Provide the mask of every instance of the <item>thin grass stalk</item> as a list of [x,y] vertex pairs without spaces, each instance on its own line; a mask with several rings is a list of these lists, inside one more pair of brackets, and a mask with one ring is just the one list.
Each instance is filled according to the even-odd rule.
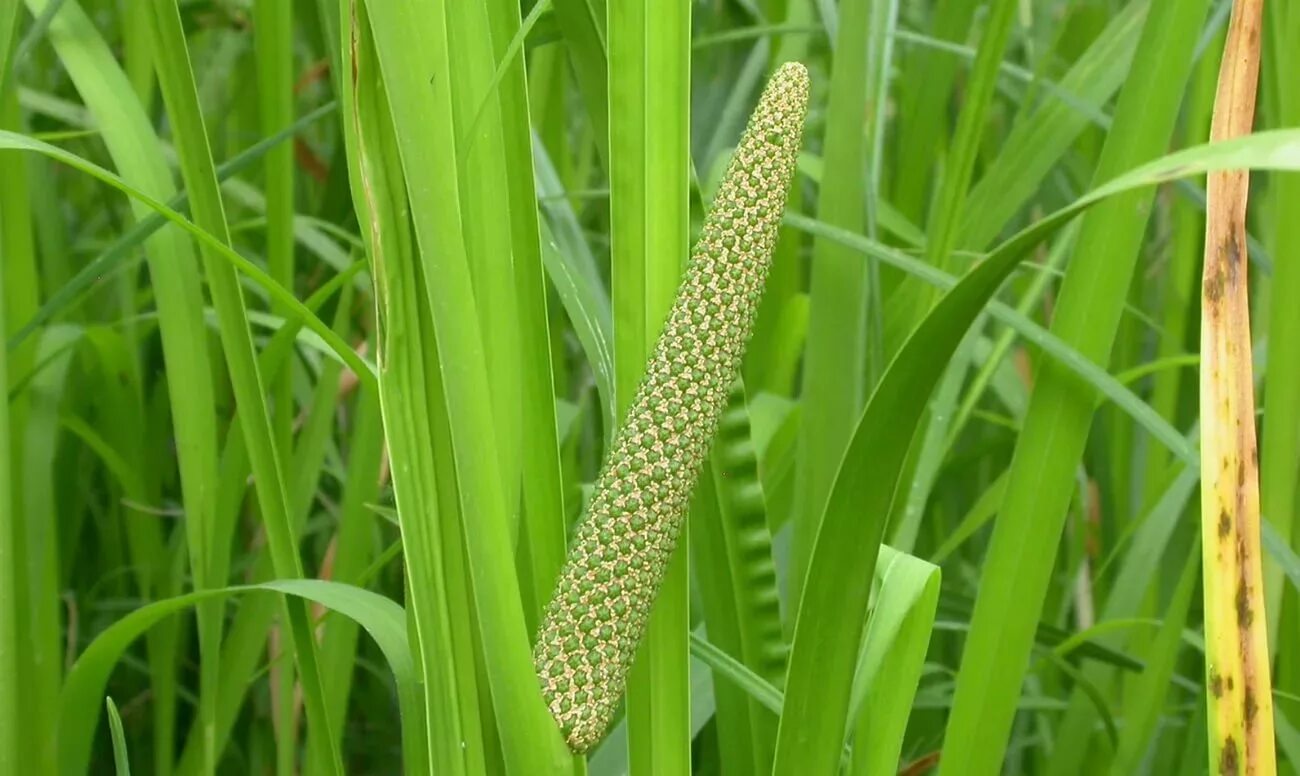
[[[253,6],[253,36],[258,77],[257,100],[260,128],[262,136],[272,136],[294,122],[293,66],[293,4],[274,0],[257,0]],[[266,152],[263,163],[266,204],[266,260],[270,275],[287,289],[292,289],[294,282],[294,165],[292,144],[280,144]],[[292,388],[292,370],[284,370],[270,386],[273,431],[279,449],[286,452],[292,450],[293,401]],[[286,310],[272,308],[277,315],[286,315]]]
[[[1270,776],[1276,772],[1272,693],[1260,545],[1258,466],[1248,291],[1246,223],[1249,176],[1245,169],[1211,173],[1207,180],[1207,213],[1201,311],[1201,512],[1206,648],[1206,691],[1210,770],[1219,773]],[[1258,83],[1263,0],[1237,0],[1234,4],[1220,71],[1210,134],[1212,140],[1224,140],[1250,133],[1253,124]]]
[[[292,4],[273,0],[257,0],[252,10],[257,88],[258,125],[263,136],[271,135],[293,122],[293,93]],[[284,288],[292,289],[294,284],[294,246],[292,228],[294,205],[293,159],[291,146],[282,144],[268,152],[264,160],[264,182],[267,209],[266,246],[265,254],[269,272]],[[297,705],[294,701],[295,674],[291,668],[273,673],[272,681],[279,679],[278,704],[273,704],[276,716],[277,774],[292,775],[297,748]],[[287,369],[269,384],[272,432],[278,449],[287,457],[293,449],[293,370]],[[272,308],[277,314],[284,315],[285,310]]]
[[[1093,393],[1062,365],[1048,359],[1037,366],[1033,390],[1013,456],[1001,509],[985,559],[947,726],[942,773],[994,774],[1002,767],[1036,624],[1046,599],[1079,463],[1086,443],[1096,405]],[[1118,195],[1086,213],[1053,313],[1051,332],[1094,362],[1106,363],[1109,357],[1145,230],[1151,193],[1139,191]],[[1191,64],[1192,42],[1201,25],[1207,4],[1175,0],[1156,0],[1147,15],[1132,76],[1125,85],[1093,178],[1101,182],[1160,154],[1167,145]],[[1083,759],[1085,736],[1056,741],[1052,767],[1075,768]]]
[[[933,194],[930,190],[933,178],[931,172],[941,151],[945,126],[943,118],[951,100],[952,87],[961,65],[954,58],[919,48],[913,48],[901,58],[900,93],[895,137],[893,177],[890,201],[913,223],[923,223]],[[980,4],[978,0],[937,0],[931,19],[930,32],[936,40],[963,43],[970,33],[974,15]]]
[[405,205],[405,185],[387,94],[382,81],[372,27],[365,5],[349,0],[338,1],[344,38],[342,58],[347,78],[344,93],[345,137],[348,144],[349,178],[375,285],[380,404],[398,511],[415,517],[402,524],[410,639],[425,686],[424,734],[419,741],[404,742],[405,767],[415,774],[466,774],[466,755],[459,750],[465,712],[455,678],[473,669],[456,663],[444,575],[438,522],[444,519],[433,459],[433,435],[427,405],[423,367],[424,333],[417,308],[419,293],[415,283],[414,246],[401,214]]
[[[927,224],[925,255],[928,262],[948,271],[958,265],[952,253],[957,244],[962,215],[988,113],[1002,60],[1018,5],[1015,0],[991,0],[964,101],[947,155]],[[932,288],[922,287],[918,296],[902,295],[900,310],[890,314],[891,326],[887,324],[886,339],[887,354],[891,354],[932,305],[937,296]],[[905,306],[911,298],[917,298],[910,312]]]
[[128,13],[122,24],[123,55],[124,69],[141,106],[147,110],[153,108],[156,83],[154,73],[148,18],[142,14]]
[[[1195,205],[1181,197],[1173,204],[1171,260],[1164,291],[1162,327],[1164,331],[1157,353],[1160,359],[1187,353],[1199,312],[1199,296],[1198,283],[1203,245],[1203,215]],[[1195,67],[1186,100],[1180,146],[1189,146],[1207,141],[1221,51],[1221,39],[1217,47],[1212,44]],[[1186,393],[1193,385],[1186,370],[1166,370],[1154,375],[1151,405],[1163,417],[1177,424],[1180,409],[1186,402]],[[1148,451],[1144,481],[1146,507],[1154,504],[1165,484],[1176,475],[1179,465],[1162,446],[1152,446]]]
[[[51,339],[24,342],[8,352],[9,373],[31,378],[9,388],[8,419],[12,434],[8,440],[11,469],[9,481],[18,572],[9,604],[17,612],[20,632],[26,636],[17,642],[20,670],[11,678],[23,712],[16,721],[20,742],[40,742],[19,747],[23,771],[52,768],[57,696],[61,685],[64,648],[59,595],[61,571],[67,568],[59,552],[64,523],[56,495],[60,430],[49,405],[65,395],[63,379],[40,379],[67,368],[65,355],[43,356],[49,344],[69,333],[45,332]],[[34,231],[34,217],[28,161],[15,158],[8,164],[0,197],[0,249],[5,277],[5,331],[10,335],[35,313],[41,298]],[[22,131],[26,129],[18,97],[18,72],[0,76],[0,129]],[[119,281],[112,286],[119,300],[130,298],[128,285]],[[22,65],[15,51],[12,66]],[[50,394],[42,396],[41,384],[46,385]],[[122,313],[129,314],[130,304],[123,304]]]
[[[144,243],[160,326],[164,362],[168,371],[168,389],[180,470],[181,487],[191,558],[205,558],[208,552],[207,533],[213,517],[216,472],[216,425],[207,335],[202,319],[203,304],[197,266],[191,244],[177,233],[168,231],[156,234]],[[151,194],[168,200],[174,190],[157,141],[139,103],[121,96],[133,93],[130,85],[92,24],[75,0],[64,0],[51,20],[46,34],[94,118],[120,174]],[[28,9],[39,18],[55,7],[47,0],[28,0]],[[192,566],[195,587],[201,589],[209,585],[203,563]],[[152,214],[148,207],[132,201],[132,211],[140,219]],[[200,655],[201,664],[216,657]],[[147,6],[132,11],[148,14]]]
[[[9,407],[7,403],[0,415],[0,597],[12,601],[17,591],[18,559],[15,532],[16,502],[11,488],[10,429]],[[6,682],[0,688],[0,772],[15,773],[20,769],[21,722],[19,688],[16,682]],[[0,676],[18,677],[18,644],[20,632],[16,606],[7,605],[0,608]],[[0,14],[0,93],[9,90],[8,67],[18,15],[20,8],[16,5]],[[0,321],[6,321],[5,306],[6,271],[0,266]],[[8,385],[8,347],[0,351],[0,385]],[[9,229],[4,227],[5,211],[0,204],[0,233],[7,234]]]
[[607,0],[553,0],[554,13],[573,65],[574,74],[585,107],[597,156],[607,169],[610,162],[610,107],[608,99]]
[[[24,625],[19,604],[23,589],[24,563],[19,525],[25,514],[19,489],[13,486],[22,480],[11,467],[20,463],[23,454],[10,428],[21,429],[25,423],[24,395],[9,399],[0,415],[0,524],[0,598],[8,603],[0,607],[0,675],[11,677],[0,689],[0,772],[19,772],[35,766],[29,759],[32,748],[21,744],[40,740],[40,731],[33,726],[37,720],[22,711],[27,705],[26,683],[19,679],[31,672],[18,670],[22,666]],[[13,324],[18,317],[14,302],[21,304],[24,296],[30,300],[32,288],[23,282],[27,263],[31,258],[31,213],[27,199],[23,161],[10,156],[7,164],[16,166],[0,191],[0,252],[6,259],[0,267],[0,325],[8,336],[15,328]],[[11,128],[19,120],[16,83],[9,68],[20,6],[0,12],[0,127]],[[0,386],[9,386],[10,352],[0,353]],[[31,346],[13,354],[20,364],[30,361]]]
[[[297,524],[309,514],[318,494],[318,489],[335,428],[336,411],[348,392],[349,381],[340,363],[329,360],[322,363],[310,401],[306,406],[293,457],[289,487],[293,518]],[[344,617],[334,617],[317,637],[321,644],[319,654],[325,702],[330,721],[328,733],[338,737],[337,748],[342,752],[345,747],[345,701],[352,676],[347,662],[340,663],[341,654],[350,646],[355,651],[356,623]],[[350,533],[351,543],[343,543],[341,526],[333,540],[327,543],[320,562],[319,577],[351,583],[357,560],[368,555],[369,547],[362,534]],[[369,492],[378,491],[378,450],[380,443],[367,439],[362,446],[367,454],[374,448],[373,458],[358,457],[354,463],[350,448],[344,498],[355,498],[348,490],[370,479]],[[341,289],[332,326],[342,336],[349,332],[354,287],[346,285]],[[329,749],[308,740],[305,773],[315,773],[328,770],[328,763],[313,759]],[[329,644],[330,634],[338,630],[350,635],[350,639],[338,644]],[[366,526],[364,518],[353,513],[351,522]],[[323,735],[325,731],[307,730],[308,737]],[[324,614],[317,608],[312,615],[318,619]],[[364,430],[374,437],[374,429],[367,426]],[[344,514],[340,508],[340,525]],[[340,562],[346,557],[351,563]],[[379,501],[373,496],[370,503]]]
[[[101,429],[104,443],[120,455],[133,474],[122,479],[119,492],[123,503],[110,518],[124,524],[129,560],[139,596],[147,601],[178,594],[181,580],[169,571],[175,554],[164,543],[164,534],[157,518],[142,511],[137,505],[161,503],[161,480],[159,468],[151,465],[149,454],[157,448],[149,443],[157,424],[147,416],[139,360],[131,333],[105,327],[88,329],[84,334],[97,366],[91,373],[100,382],[92,401],[98,413],[97,429]],[[149,693],[153,711],[152,740],[153,763],[151,773],[167,776],[173,771],[177,720],[178,684],[176,675],[177,641],[182,623],[171,620],[151,629],[146,635],[150,680]]]
[[[1271,252],[1283,260],[1275,262],[1271,279],[1268,329],[1267,372],[1264,377],[1265,412],[1268,424],[1260,445],[1261,511],[1282,538],[1295,547],[1300,531],[1300,503],[1297,499],[1297,471],[1300,467],[1300,390],[1300,352],[1289,333],[1300,332],[1300,305],[1287,302],[1300,297],[1300,262],[1284,258],[1300,255],[1300,220],[1287,215],[1300,211],[1300,175],[1280,174],[1272,177],[1276,187],[1273,203],[1276,221]],[[1300,632],[1300,595],[1284,581],[1281,565],[1267,556],[1264,561],[1266,615],[1270,625],[1270,643],[1277,660],[1276,687],[1292,694],[1300,690],[1300,651],[1297,639]],[[1300,3],[1280,2],[1271,5],[1275,41],[1272,74],[1278,93],[1277,125],[1288,127],[1300,126],[1300,95],[1291,80],[1300,69]]]
[[[263,662],[262,651],[273,623],[278,603],[272,596],[254,596],[241,605],[230,626],[223,641],[219,673],[223,679],[217,700],[216,747],[218,753],[224,749],[253,678]],[[232,525],[243,505],[250,464],[240,425],[237,421],[232,425],[222,462],[222,491],[218,496],[217,519]],[[301,322],[288,324],[279,330],[260,355],[259,366],[263,373],[273,380],[282,369],[287,369],[292,346],[301,328]],[[203,732],[198,720],[191,728],[177,770],[188,776],[199,772]],[[361,268],[341,274],[315,291],[304,303],[307,309],[315,311]],[[263,547],[252,557],[249,578],[254,581],[268,581],[275,578],[269,554]],[[294,495],[295,529],[299,531],[306,521],[312,493]]]
[[[689,244],[690,3],[683,0],[657,1],[614,2],[608,6],[611,216],[611,272],[614,320],[616,393],[620,417],[628,411],[674,298]],[[689,546],[685,540],[668,567],[663,589],[651,612],[648,630],[628,680],[627,708],[630,773],[634,776],[690,773],[689,618]]]
[[[263,385],[248,325],[248,317],[235,268],[205,243],[201,250],[227,362],[255,480],[255,488],[277,576],[292,580],[303,577],[284,479],[284,471],[265,402]],[[153,30],[157,70],[165,104],[172,122],[182,173],[190,193],[195,223],[229,246],[229,232],[197,94],[178,6],[171,0],[155,0]],[[290,645],[301,671],[309,725],[328,732],[321,678],[317,669],[315,641],[306,602],[296,597],[285,600],[291,635]],[[321,755],[335,773],[343,772],[335,738],[327,733],[314,739],[328,750]],[[205,736],[210,765],[215,757],[215,695],[209,701],[209,726]],[[208,673],[210,693],[215,693],[216,673]],[[209,639],[220,633],[220,620],[214,618],[215,632],[209,631]],[[213,650],[219,641],[209,642]]]
[[[356,584],[371,561],[371,535],[376,519],[366,506],[377,501],[380,491],[381,462],[384,442],[377,394],[373,389],[363,388],[357,394],[351,410],[352,432],[348,455],[348,471],[340,513],[334,568],[335,580]],[[321,649],[322,674],[332,679],[328,701],[335,731],[344,731],[354,680],[353,666],[356,662],[359,630],[357,624],[347,619],[336,617],[327,626]]]
[[[437,482],[439,546],[442,551],[443,580],[441,594],[446,600],[450,623],[462,625],[453,628],[450,635],[456,671],[454,677],[460,712],[462,752],[468,774],[503,771],[501,746],[484,658],[481,630],[475,607],[475,593],[465,551],[467,533],[474,530],[473,522],[462,512],[455,468],[455,447],[451,433],[444,382],[437,366],[440,361],[433,325],[426,310],[421,312],[422,340],[425,344],[423,368],[427,396],[424,405],[431,426],[434,474]],[[428,283],[425,278],[417,275],[418,283]]]
[[[512,202],[502,124],[503,99],[493,76],[496,69],[487,3],[449,2],[446,7],[454,130],[462,232],[474,291],[488,379],[494,429],[496,436],[498,487],[507,509],[512,547],[518,544],[521,480],[521,359],[516,272],[512,228]],[[427,277],[429,283],[437,283],[437,277]]]
[[[21,518],[16,522],[22,566],[20,588],[24,593],[15,604],[22,614],[25,633],[19,678],[27,681],[23,710],[29,721],[26,733],[39,736],[25,747],[33,755],[32,766],[37,772],[52,772],[57,752],[56,722],[58,697],[63,681],[65,654],[63,605],[59,594],[63,562],[58,541],[60,536],[73,535],[68,521],[61,519],[57,464],[63,436],[59,427],[60,405],[70,393],[68,380],[72,349],[81,333],[70,325],[58,325],[47,328],[37,342],[31,363],[42,365],[28,384],[22,426],[12,427],[22,455],[13,474],[21,477]],[[7,304],[12,306],[12,294]]]
[[[563,562],[566,540],[565,514],[555,403],[554,367],[548,326],[547,287],[542,265],[537,202],[533,177],[527,174],[507,175],[518,314],[522,411],[521,426],[521,466],[524,512],[520,556],[529,576],[520,582],[533,605],[526,613],[530,631],[540,622],[542,608]],[[523,51],[515,52],[499,85],[503,142],[507,170],[531,171],[534,167],[531,142],[529,97]],[[519,4],[511,0],[493,0],[489,5],[493,50],[498,61],[505,56],[521,25]]]
[[[1104,111],[1128,75],[1149,3],[1143,0],[1127,4],[1115,14],[1083,53],[1054,84],[1041,72],[1034,76],[1051,85],[1052,92],[1032,102],[1033,110],[1023,110],[1001,142],[1001,148],[971,189],[965,203],[958,245],[969,249],[984,250],[1042,186],[1049,173],[1057,168],[1062,157],[1088,127],[1107,124],[1110,118]],[[1075,35],[1063,31],[1059,45],[1067,46]]]
[[[844,419],[859,415],[867,397],[869,261],[830,240],[814,240],[810,276],[808,329],[802,380],[801,402],[817,411],[804,413],[801,425],[788,595],[791,601],[800,601],[801,588],[825,503],[853,429]],[[869,23],[873,0],[849,0],[839,5],[839,17],[824,140],[824,168],[818,199],[818,218],[824,222],[853,231],[865,229],[867,137],[863,130],[870,108],[862,93],[869,69]]]

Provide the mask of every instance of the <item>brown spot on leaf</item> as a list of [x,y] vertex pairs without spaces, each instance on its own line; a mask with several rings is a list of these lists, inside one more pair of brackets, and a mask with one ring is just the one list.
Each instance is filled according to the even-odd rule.
[[1254,613],[1250,604],[1247,586],[1245,580],[1239,580],[1235,599],[1235,603],[1237,612],[1238,628],[1249,628],[1253,620]]
[[1238,489],[1244,488],[1246,473],[1244,460],[1239,460],[1237,468],[1237,483]]
[[1218,672],[1212,672],[1210,678],[1210,687],[1211,691],[1216,698],[1222,697],[1223,689],[1223,678]]
[[1225,538],[1231,533],[1231,519],[1226,510],[1221,510],[1221,512],[1218,523],[1218,534],[1221,538]]
[[1234,739],[1229,735],[1224,741],[1220,756],[1219,769],[1220,776],[1237,776],[1239,773],[1239,766],[1238,755]]
[[1253,687],[1248,684],[1245,688],[1244,692],[1243,709],[1245,717],[1245,722],[1248,727],[1252,725],[1255,716],[1258,710],[1258,705],[1256,701]]
[[1235,688],[1235,682],[1232,676],[1230,674],[1227,678],[1227,688],[1229,692],[1233,691]]

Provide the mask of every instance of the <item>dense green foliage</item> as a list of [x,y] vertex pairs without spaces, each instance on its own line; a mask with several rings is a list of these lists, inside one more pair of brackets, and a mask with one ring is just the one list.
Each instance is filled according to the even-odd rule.
[[[1198,297],[1209,170],[1252,169],[1247,245],[1259,416],[1264,592],[1279,773],[1300,769],[1300,503],[1300,270],[1300,85],[1300,0],[1268,0],[1255,136],[1206,148],[1230,3],[1225,0],[523,0],[0,0],[0,290],[8,412],[0,414],[0,773],[87,773],[736,774],[1194,774],[1208,771],[1207,693],[1199,519]],[[797,73],[781,112],[741,137],[770,75]],[[725,265],[733,251],[771,266]]]

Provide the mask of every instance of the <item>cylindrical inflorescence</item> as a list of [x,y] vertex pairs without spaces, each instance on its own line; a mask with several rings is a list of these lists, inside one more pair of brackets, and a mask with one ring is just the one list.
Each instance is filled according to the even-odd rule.
[[737,373],[761,298],[801,140],[809,93],[807,69],[797,63],[786,63],[774,74],[764,91],[721,184],[638,392],[597,482],[586,520],[580,525],[541,626],[534,657],[545,700],[573,751],[586,751],[602,738],[622,696],[624,682],[685,518],[691,496]]

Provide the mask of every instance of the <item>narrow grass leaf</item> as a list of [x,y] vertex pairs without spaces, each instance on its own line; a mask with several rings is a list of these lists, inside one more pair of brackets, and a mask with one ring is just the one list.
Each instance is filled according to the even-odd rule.
[[128,752],[122,722],[116,705],[111,697],[106,697],[106,708],[111,734],[116,776],[130,776],[130,770]]
[[[691,2],[687,0],[634,0],[609,4],[607,20],[609,63],[609,140],[611,273],[614,331],[615,389],[620,418],[626,416],[673,302],[689,248]],[[651,612],[648,629],[629,678],[626,701],[631,776],[690,773],[690,710],[687,632],[689,628],[689,545],[682,540]]]
[[[1038,368],[1031,400],[1013,457],[1002,507],[984,563],[976,606],[962,660],[945,737],[945,762],[977,776],[995,773],[1001,767],[1015,714],[1014,702],[1025,671],[1034,623],[1040,617],[1071,494],[1074,474],[1085,445],[1095,406],[1093,397],[1057,363],[1045,360]],[[1151,193],[1143,191],[1116,197],[1085,217],[1053,316],[1052,331],[1093,361],[1108,361],[1146,226]],[[1126,84],[1094,178],[1100,181],[1156,156],[1167,146],[1191,64],[1192,42],[1205,16],[1206,4],[1156,0],[1147,15],[1132,76]],[[1053,753],[1060,763],[1082,763],[1082,754],[1066,755],[1063,745]]]
[[79,776],[87,772],[99,715],[86,712],[99,707],[105,686],[115,666],[132,642],[166,617],[182,612],[206,600],[217,600],[247,593],[274,593],[319,603],[356,621],[369,633],[383,652],[396,683],[404,720],[419,701],[420,689],[411,654],[407,645],[405,613],[399,605],[376,593],[347,585],[317,580],[285,580],[253,585],[216,588],[157,601],[135,610],[100,633],[82,653],[69,672],[59,699],[59,773],[65,776]]
[[[847,446],[852,427],[843,420],[859,415],[868,391],[868,283],[871,265],[838,243],[815,238],[810,266],[808,331],[803,360],[801,402],[818,410],[807,413],[802,420],[791,553],[790,601],[797,601],[819,526],[820,509],[829,493],[836,467]],[[839,19],[823,143],[823,171],[818,192],[818,220],[855,233],[866,228],[866,206],[868,139],[863,130],[868,118],[869,104],[862,94],[870,63],[869,41],[872,0],[849,0],[839,5]]]
[[[507,769],[522,773],[544,768],[562,772],[570,766],[570,758],[544,705],[529,655],[529,638],[510,539],[509,510],[501,486],[483,340],[461,225],[456,156],[457,135],[452,124],[453,101],[446,5],[442,0],[368,3],[366,7],[406,185],[419,260],[418,272],[426,278],[418,304],[427,311],[436,340],[457,469],[461,514],[474,517],[475,530],[466,533],[468,566],[474,581],[475,605],[485,653],[484,660]],[[375,89],[375,80],[357,82],[357,89]]]
[[[1117,193],[1213,169],[1260,166],[1286,170],[1300,165],[1300,132],[1278,131],[1171,154],[1118,177],[1017,235],[993,252],[948,293],[896,357],[863,413],[831,494],[812,565],[798,619],[787,682],[787,707],[780,726],[775,772],[782,773],[809,766],[833,767],[839,733],[846,723],[848,689],[826,676],[849,676],[859,642],[853,630],[839,627],[847,616],[864,621],[874,557],[863,555],[877,546],[915,423],[947,360],[936,356],[950,354],[982,307],[1032,246],[1084,209]],[[862,557],[873,557],[873,563],[862,563]],[[989,745],[1000,752],[1002,743]]]

